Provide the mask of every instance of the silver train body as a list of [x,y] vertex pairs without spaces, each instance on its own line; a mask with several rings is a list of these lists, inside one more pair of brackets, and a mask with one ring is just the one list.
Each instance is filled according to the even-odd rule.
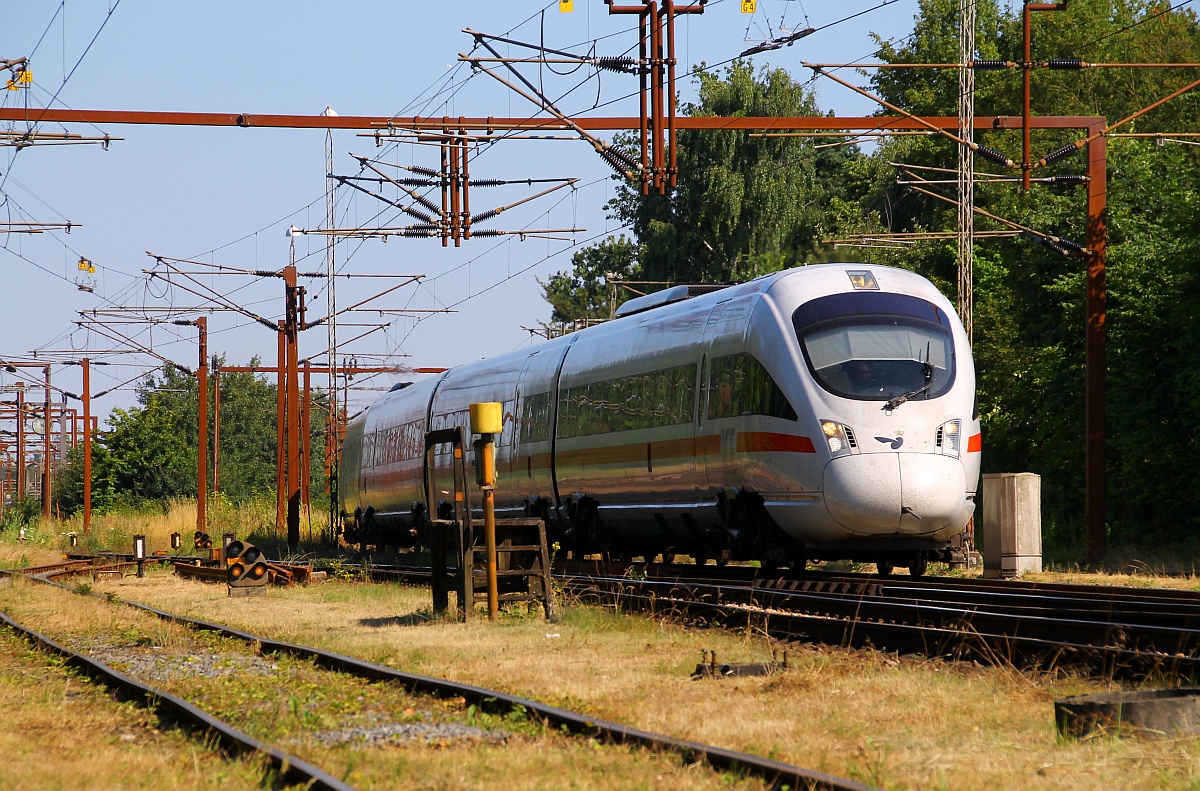
[[927,280],[911,272],[878,266],[830,264],[792,269],[676,302],[687,286],[627,302],[614,320],[516,352],[466,365],[385,395],[348,426],[339,483],[348,542],[409,545],[420,540],[429,512],[446,514],[453,486],[448,454],[437,455],[437,490],[429,503],[423,486],[425,431],[468,424],[469,403],[502,402],[505,432],[497,438],[497,515],[543,515],[555,539],[568,551],[626,556],[679,553],[701,558],[758,559],[768,563],[841,558],[901,565],[951,558],[974,511],[981,447],[973,365],[967,338],[951,304]]

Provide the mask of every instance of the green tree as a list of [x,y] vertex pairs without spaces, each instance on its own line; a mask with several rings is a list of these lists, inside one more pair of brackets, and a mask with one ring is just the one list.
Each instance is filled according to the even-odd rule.
[[[714,283],[748,279],[764,273],[829,256],[829,251],[818,245],[823,238],[846,228],[860,229],[865,218],[856,201],[868,193],[878,174],[866,158],[844,140],[756,136],[744,131],[681,130],[678,135],[678,187],[666,195],[643,195],[639,185],[620,180],[616,196],[607,206],[611,217],[629,226],[636,242],[616,245],[610,240],[575,255],[573,271],[555,274],[544,287],[557,320],[607,314],[608,289],[602,273],[620,271],[615,265],[632,259],[642,279],[675,283]],[[782,69],[756,71],[749,61],[737,60],[719,75],[697,68],[698,101],[684,106],[681,113],[693,116],[808,116],[820,114],[811,88],[795,81]],[[632,154],[637,142],[632,136],[618,136],[618,145]]]
[[572,255],[572,272],[558,272],[542,285],[545,297],[552,307],[551,321],[569,321],[582,318],[608,318],[612,311],[612,274],[620,280],[639,279],[638,248],[627,237],[610,237],[597,244],[583,248]]
[[[1108,143],[1108,491],[1110,531],[1118,541],[1133,544],[1192,534],[1198,525],[1194,488],[1184,462],[1194,450],[1195,422],[1189,409],[1200,361],[1186,338],[1196,329],[1193,308],[1199,260],[1195,242],[1196,156],[1189,147],[1110,139]],[[1021,239],[996,239],[978,244],[975,274],[975,355],[985,436],[984,471],[1030,470],[1043,475],[1043,505],[1051,546],[1077,547],[1082,538],[1083,490],[1084,259],[1065,257]],[[1159,15],[1163,5],[1136,0],[1071,3],[1066,11],[1033,14],[1035,60],[1070,56],[1093,62],[1200,62],[1200,28],[1190,11]],[[1126,117],[1197,77],[1195,70],[1088,69],[1032,73],[1034,113]],[[1086,240],[1084,191],[1037,186],[1025,193],[1008,184],[980,184],[976,189],[976,205],[1029,227],[1082,243]],[[873,86],[887,100],[920,114],[955,115],[957,86],[953,70],[899,69],[879,71]],[[899,63],[956,61],[957,0],[921,0],[915,36],[902,47],[884,47],[884,58]],[[979,2],[981,59],[1021,60],[1021,9]],[[889,225],[895,230],[954,228],[953,206],[893,190],[880,193],[869,205],[890,204]],[[976,113],[1014,116],[1021,106],[1019,70],[977,73]],[[882,147],[877,157],[918,165],[954,167],[955,147],[944,139],[899,138]],[[1194,130],[1200,120],[1200,96],[1189,95],[1154,110],[1120,131]],[[953,282],[956,263],[952,247],[938,243],[905,251],[902,263],[944,283]],[[1034,158],[1084,135],[1080,130],[1034,133]],[[1019,131],[976,136],[988,145],[1020,159]],[[1084,158],[1080,154],[1034,175],[1084,173]],[[991,163],[977,159],[977,169],[1009,176]],[[977,218],[978,228],[999,228]]]
[[[93,508],[102,509],[111,505],[161,502],[178,497],[194,497],[197,491],[198,387],[196,377],[169,365],[145,378],[137,389],[138,406],[111,411],[107,428],[93,443]],[[274,492],[276,480],[276,386],[260,374],[238,372],[221,375],[220,491],[236,503]],[[64,513],[72,513],[82,506],[82,448],[74,448],[58,477],[56,500]],[[311,451],[310,468],[313,493],[324,489],[324,391],[315,391],[310,412]],[[208,448],[211,454],[214,447],[213,420],[210,412]],[[215,379],[210,376],[209,409],[215,404]]]

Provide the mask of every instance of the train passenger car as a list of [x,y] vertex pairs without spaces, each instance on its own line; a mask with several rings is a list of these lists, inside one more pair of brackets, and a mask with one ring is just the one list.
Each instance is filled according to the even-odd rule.
[[494,400],[504,405],[504,432],[497,442],[497,508],[500,515],[536,514],[546,517],[555,540],[570,552],[621,555],[688,554],[699,559],[757,559],[770,564],[817,559],[850,558],[923,572],[928,559],[950,559],[974,510],[981,446],[970,345],[951,305],[927,280],[911,272],[879,266],[831,264],[792,269],[720,289],[679,286],[625,303],[614,320],[517,352],[449,370],[439,378],[386,394],[348,429],[340,485],[349,541],[386,533],[394,544],[418,541],[426,513],[451,509],[448,456],[439,455],[433,496],[423,492],[424,431],[466,424],[469,403]]

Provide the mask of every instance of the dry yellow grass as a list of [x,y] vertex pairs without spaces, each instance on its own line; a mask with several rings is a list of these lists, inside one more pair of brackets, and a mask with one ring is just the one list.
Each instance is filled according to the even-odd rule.
[[[179,498],[166,503],[161,509],[148,508],[136,511],[118,509],[108,513],[94,512],[89,533],[84,533],[81,514],[64,520],[39,518],[25,527],[26,541],[18,542],[13,528],[0,537],[0,562],[7,548],[19,547],[26,552],[39,548],[60,551],[94,552],[105,550],[128,553],[133,551],[133,535],[146,535],[148,552],[170,549],[170,534],[179,533],[183,540],[183,553],[192,552],[197,516],[197,505],[195,499]],[[206,531],[218,545],[222,533],[230,532],[241,538],[249,537],[263,545],[282,545],[285,536],[275,528],[274,501],[260,500],[235,506],[219,496],[208,502]],[[320,537],[323,514],[314,511],[312,515],[311,534]],[[310,534],[309,514],[302,513],[301,534],[306,539]],[[73,549],[69,540],[73,534],[78,544]]]
[[792,670],[775,678],[692,681],[689,676],[703,648],[714,648],[723,660],[758,661],[770,658],[770,644],[756,636],[692,630],[586,608],[569,608],[562,624],[549,624],[536,617],[510,616],[494,626],[481,621],[460,624],[429,618],[429,592],[390,586],[335,582],[309,588],[273,589],[263,598],[229,599],[223,587],[181,581],[158,572],[143,580],[128,578],[104,587],[116,595],[281,638],[320,646],[407,670],[503,690],[630,725],[762,755],[889,788],[1119,789],[1200,787],[1200,741],[1149,742],[1102,739],[1060,743],[1054,729],[1052,703],[1055,698],[1107,689],[1105,684],[1089,680],[1033,676],[1008,670],[903,658],[876,652],[792,647]]
[[[0,586],[0,609],[62,641],[83,642],[82,649],[116,654],[108,660],[136,676],[146,672],[146,663],[124,664],[139,658],[177,658],[152,683],[187,699],[253,735],[308,760],[359,788],[454,788],[511,789],[578,788],[624,791],[642,788],[762,791],[764,783],[682,765],[676,756],[602,745],[550,731],[521,717],[477,714],[460,702],[410,696],[397,684],[378,684],[317,669],[305,661],[274,657],[265,673],[260,663],[246,671],[246,661],[254,658],[251,646],[195,633],[130,609],[23,580]],[[442,737],[433,742],[371,747],[360,744],[322,746],[311,739],[312,732],[368,727],[382,723],[464,722],[476,727],[510,734],[504,745]],[[238,672],[213,678],[188,673],[188,657],[211,668],[237,667]],[[204,658],[216,650],[221,659]]]
[[1200,590],[1200,577],[1190,574],[1165,575],[1154,573],[1151,569],[1130,569],[1124,571],[1116,572],[1050,571],[1027,574],[1020,578],[1025,581],[1142,588],[1164,588],[1180,590]]
[[0,630],[0,707],[5,712],[0,724],[0,789],[88,788],[175,789],[234,788],[258,788],[263,771],[257,760],[224,762],[220,755],[173,729],[160,730],[153,715],[139,707],[114,702],[103,688],[64,669],[59,663],[31,650],[25,642],[6,630]]

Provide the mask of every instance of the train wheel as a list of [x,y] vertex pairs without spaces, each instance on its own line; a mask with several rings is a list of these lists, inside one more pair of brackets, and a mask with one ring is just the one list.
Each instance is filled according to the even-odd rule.
[[716,557],[716,565],[719,567],[724,567],[729,562],[730,558],[730,552],[726,550],[719,553]]
[[699,566],[707,565],[708,558],[702,555],[693,556],[695,564]]
[[890,575],[893,573],[894,567],[893,563],[889,561],[877,561],[876,563],[878,574],[884,576]]
[[674,553],[664,552],[662,555],[662,564],[670,564],[674,562],[675,558]]
[[922,553],[909,563],[909,572],[911,577],[920,577],[926,574],[928,563],[927,557]]

